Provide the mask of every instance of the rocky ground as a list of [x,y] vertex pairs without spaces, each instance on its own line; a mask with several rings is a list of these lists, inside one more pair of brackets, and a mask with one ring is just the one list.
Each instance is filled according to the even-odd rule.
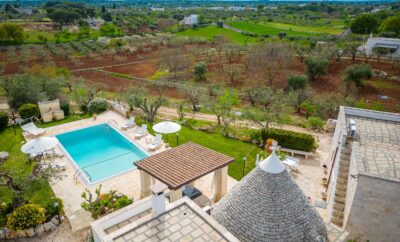
[[88,230],[82,230],[74,233],[71,231],[71,227],[67,219],[55,230],[47,233],[42,233],[44,234],[40,237],[36,236],[32,238],[28,238],[15,240],[8,240],[11,242],[17,241],[20,242],[56,242],[54,241],[61,242],[82,242],[87,240],[87,238]]

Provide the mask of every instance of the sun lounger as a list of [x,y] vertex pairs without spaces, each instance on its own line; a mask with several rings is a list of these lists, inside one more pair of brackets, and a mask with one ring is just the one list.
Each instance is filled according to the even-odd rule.
[[125,130],[126,129],[132,128],[132,127],[136,126],[135,119],[135,117],[130,117],[130,119],[126,121],[126,123],[121,126],[121,129]]
[[33,136],[37,136],[45,133],[45,130],[42,128],[35,127],[37,126],[32,122],[29,123],[21,126],[21,127],[23,130],[25,132]]
[[44,156],[49,157],[63,157],[64,155],[63,153],[56,149],[52,149],[54,150],[50,150],[43,153]]
[[57,170],[61,169],[65,169],[67,166],[68,165],[64,162],[59,162],[57,163],[47,163],[42,165],[42,169],[57,169]]
[[135,134],[135,138],[139,139],[145,136],[146,134],[147,136],[147,125],[145,124],[143,124],[139,129],[137,133]]
[[151,144],[149,145],[148,149],[151,151],[158,149],[161,146],[162,142],[162,135],[160,134],[156,134],[156,135],[153,140]]

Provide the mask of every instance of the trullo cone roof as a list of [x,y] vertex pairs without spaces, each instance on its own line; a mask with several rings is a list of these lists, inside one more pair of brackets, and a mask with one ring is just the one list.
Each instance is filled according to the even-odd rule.
[[292,178],[285,169],[282,169],[283,165],[274,152],[265,160],[244,178],[219,202],[215,206],[211,213],[214,218],[241,241],[252,241],[256,242],[265,241],[323,241],[327,236],[327,231],[324,222]]

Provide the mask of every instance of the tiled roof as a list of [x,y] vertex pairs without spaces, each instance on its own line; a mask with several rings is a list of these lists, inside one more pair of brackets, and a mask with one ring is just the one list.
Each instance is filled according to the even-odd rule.
[[225,166],[234,161],[234,158],[225,155],[192,142],[188,142],[179,146],[148,157],[135,163],[138,168],[148,173],[165,184],[171,189],[175,190],[199,178]]

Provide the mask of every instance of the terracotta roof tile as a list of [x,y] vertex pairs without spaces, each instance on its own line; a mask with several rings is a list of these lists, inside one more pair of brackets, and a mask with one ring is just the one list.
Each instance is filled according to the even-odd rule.
[[176,189],[216,170],[225,166],[234,161],[234,158],[225,155],[192,142],[188,142],[179,146],[148,157],[135,163],[138,168],[148,173],[165,184],[171,189]]

